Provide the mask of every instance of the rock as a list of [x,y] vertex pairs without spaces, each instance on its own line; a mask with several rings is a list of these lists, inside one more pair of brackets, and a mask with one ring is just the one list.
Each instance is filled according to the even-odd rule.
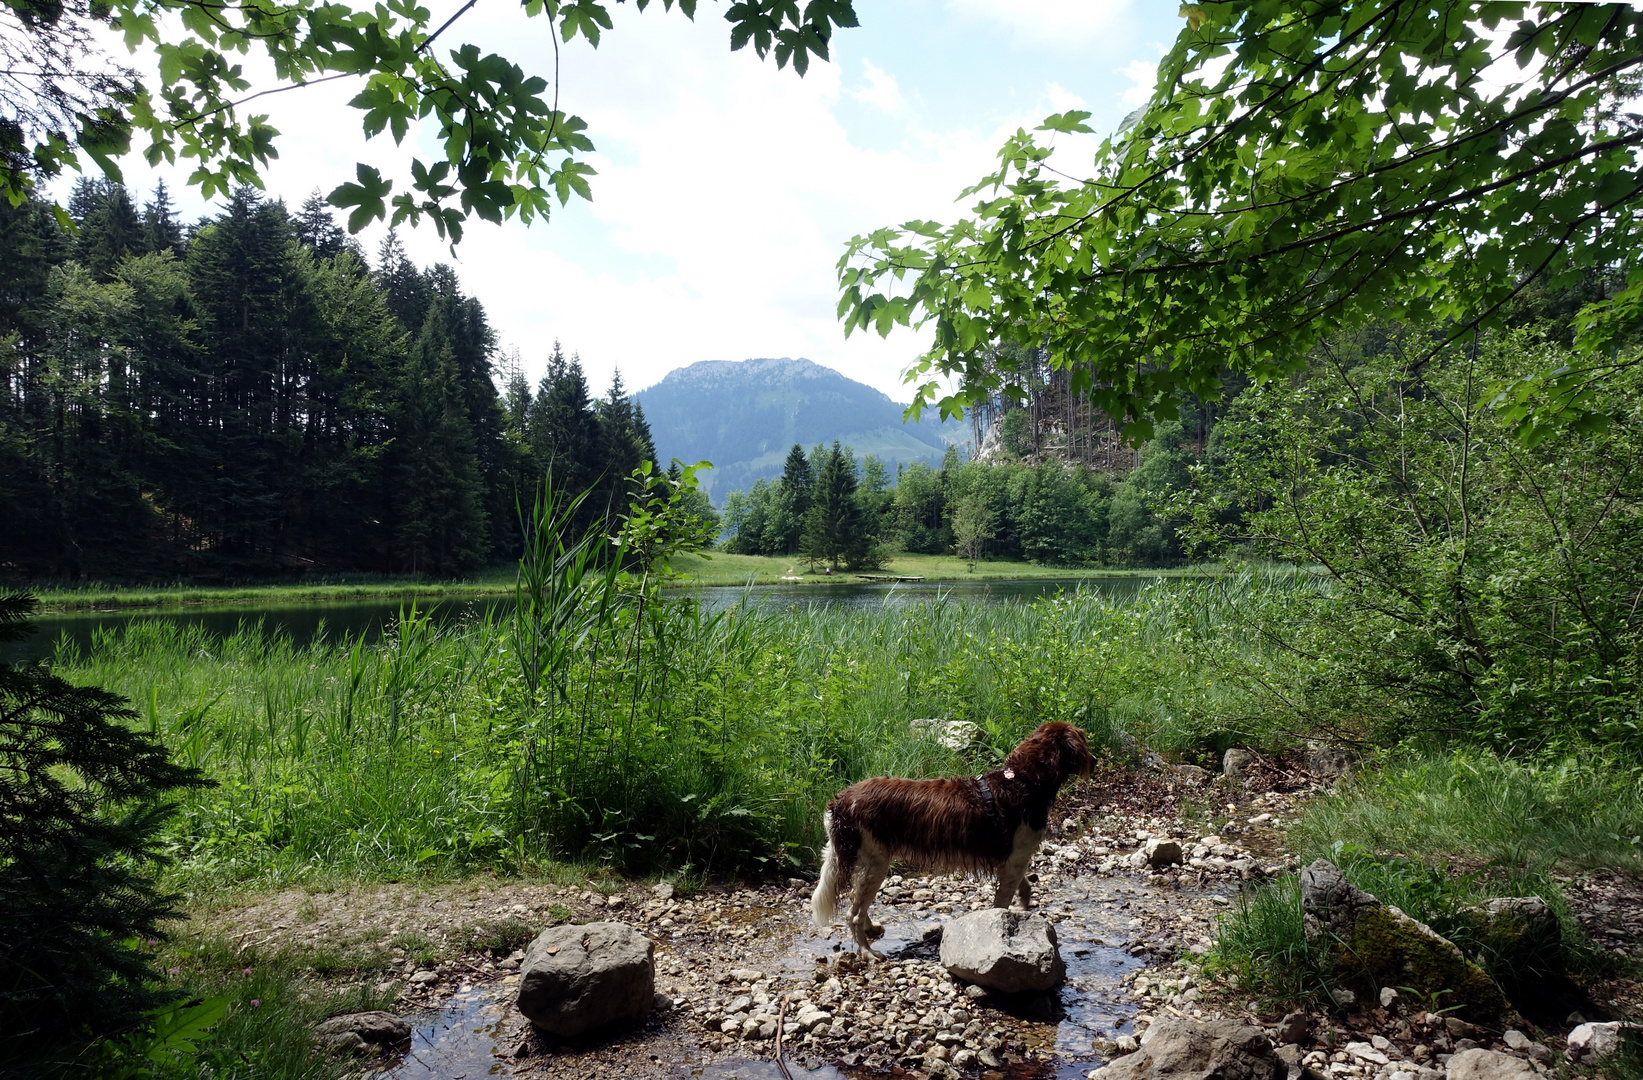
[[1222,761],[1222,771],[1228,780],[1241,783],[1247,779],[1247,770],[1256,760],[1256,755],[1249,750],[1235,747],[1225,750]]
[[663,901],[671,900],[675,893],[674,884],[664,881],[655,885],[651,888],[651,892],[659,899]]
[[561,1037],[572,1037],[618,1021],[638,1019],[648,1013],[653,1005],[655,990],[654,944],[624,923],[605,922],[551,927],[531,943],[523,963],[517,1002],[520,1011],[538,1028]]
[[1133,1034],[1121,1034],[1114,1039],[1114,1044],[1121,1053],[1134,1053],[1139,1047],[1139,1042]]
[[1446,1000],[1459,1007],[1460,1014],[1476,1022],[1496,1019],[1507,1006],[1501,990],[1483,970],[1468,960],[1452,942],[1406,914],[1352,885],[1336,866],[1320,858],[1301,872],[1300,883],[1305,931],[1311,941],[1328,935],[1345,943],[1336,955],[1335,978],[1345,986],[1404,986],[1426,995],[1447,991]]
[[1065,966],[1060,956],[1054,928],[1042,914],[989,908],[955,918],[945,925],[940,947],[940,964],[960,980],[1008,993],[1051,989],[1065,979]]
[[1351,990],[1343,988],[1335,988],[1333,993],[1336,1004],[1344,1011],[1350,1011],[1357,1006],[1357,994]]
[[1183,780],[1193,783],[1206,783],[1212,779],[1212,774],[1207,770],[1199,766],[1188,764],[1174,766],[1174,773]]
[[1322,780],[1333,780],[1350,774],[1354,763],[1354,756],[1344,749],[1337,747],[1320,747],[1313,750],[1308,757],[1308,769],[1315,778]]
[[419,970],[412,975],[408,980],[411,984],[421,986],[430,985],[439,981],[439,975],[435,972],[431,970]]
[[1143,850],[1147,864],[1156,867],[1183,863],[1182,846],[1175,840],[1162,837],[1155,837],[1146,841]]
[[1382,987],[1380,994],[1380,999],[1381,1007],[1388,1010],[1394,1009],[1399,1002],[1400,996],[1397,990],[1391,987]]
[[1579,1025],[1570,1032],[1567,1041],[1567,1053],[1570,1058],[1579,1061],[1585,1061],[1611,1056],[1619,1051],[1623,1034],[1630,1033],[1634,1039],[1643,1038],[1643,1025],[1624,1022],[1587,1022]]
[[1287,1014],[1280,1020],[1274,1031],[1274,1040],[1281,1045],[1293,1043],[1298,1044],[1307,1041],[1310,1033],[1310,1025],[1307,1013],[1296,1011]]
[[1497,898],[1462,912],[1486,952],[1496,958],[1494,966],[1501,977],[1509,996],[1515,997],[1523,990],[1532,995],[1549,979],[1561,979],[1566,975],[1567,963],[1561,924],[1548,904],[1538,896]]
[[1288,1070],[1259,1029],[1231,1019],[1205,1023],[1165,1016],[1151,1025],[1140,1041],[1139,1049],[1090,1074],[1103,1080],[1283,1080]]
[[1454,1016],[1445,1016],[1444,1020],[1445,1026],[1450,1036],[1457,1039],[1466,1038],[1475,1039],[1479,1033],[1476,1026]]
[[412,1032],[410,1024],[398,1016],[382,1011],[365,1011],[332,1017],[315,1026],[315,1033],[320,1042],[335,1050],[355,1052],[369,1050],[396,1053],[409,1049]]
[[1447,1065],[1447,1080],[1538,1080],[1538,1075],[1530,1064],[1522,1059],[1507,1054],[1480,1048],[1475,1048],[1456,1053]]
[[1299,877],[1305,932],[1308,939],[1313,941],[1326,934],[1343,939],[1349,938],[1360,914],[1382,906],[1379,900],[1350,883],[1335,864],[1319,858],[1302,871]]
[[1502,1039],[1510,1049],[1522,1053],[1531,1059],[1544,1065],[1551,1065],[1555,1060],[1555,1055],[1546,1047],[1538,1043],[1522,1032],[1514,1029],[1510,1029],[1504,1032]]
[[974,748],[985,741],[985,731],[973,722],[964,720],[944,720],[936,718],[910,720],[909,729],[914,734],[933,738],[948,749],[960,752]]
[[1377,1066],[1383,1066],[1390,1063],[1390,1059],[1382,1052],[1369,1043],[1361,1042],[1349,1042],[1344,1047],[1345,1052],[1350,1056],[1360,1060],[1370,1062]]

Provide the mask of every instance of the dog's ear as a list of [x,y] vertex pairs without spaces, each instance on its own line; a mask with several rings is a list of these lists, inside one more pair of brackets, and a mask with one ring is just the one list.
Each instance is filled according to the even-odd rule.
[[1095,765],[1095,760],[1088,748],[1086,736],[1079,728],[1069,725],[1060,733],[1061,753],[1064,772],[1069,775],[1087,776],[1091,774]]

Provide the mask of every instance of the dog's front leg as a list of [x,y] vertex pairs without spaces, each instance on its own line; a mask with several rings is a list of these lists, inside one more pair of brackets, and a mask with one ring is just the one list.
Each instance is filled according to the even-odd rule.
[[1024,911],[1032,908],[1032,890],[1028,878],[1024,876],[1021,880],[1017,890],[1021,905]]
[[847,922],[861,955],[882,960],[882,955],[872,948],[870,942],[883,934],[885,928],[872,922],[870,916],[870,906],[889,870],[889,859],[879,852],[863,850],[859,872],[852,889],[850,911]]

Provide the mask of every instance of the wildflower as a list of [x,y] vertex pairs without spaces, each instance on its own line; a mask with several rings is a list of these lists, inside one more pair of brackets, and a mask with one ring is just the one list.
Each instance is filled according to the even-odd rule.
[[251,999],[250,1004],[251,1008],[259,1008],[261,1003],[259,999]]
[[242,970],[242,975],[246,976],[250,976],[252,973],[252,968],[248,967]]

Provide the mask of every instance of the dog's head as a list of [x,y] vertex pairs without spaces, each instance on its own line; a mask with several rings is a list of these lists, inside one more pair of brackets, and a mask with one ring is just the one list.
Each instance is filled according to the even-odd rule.
[[1078,727],[1062,722],[1051,722],[1042,725],[1027,738],[1010,756],[1012,763],[1019,759],[1022,765],[1036,765],[1041,769],[1047,767],[1063,779],[1072,776],[1088,777],[1097,763],[1088,748],[1086,736]]

